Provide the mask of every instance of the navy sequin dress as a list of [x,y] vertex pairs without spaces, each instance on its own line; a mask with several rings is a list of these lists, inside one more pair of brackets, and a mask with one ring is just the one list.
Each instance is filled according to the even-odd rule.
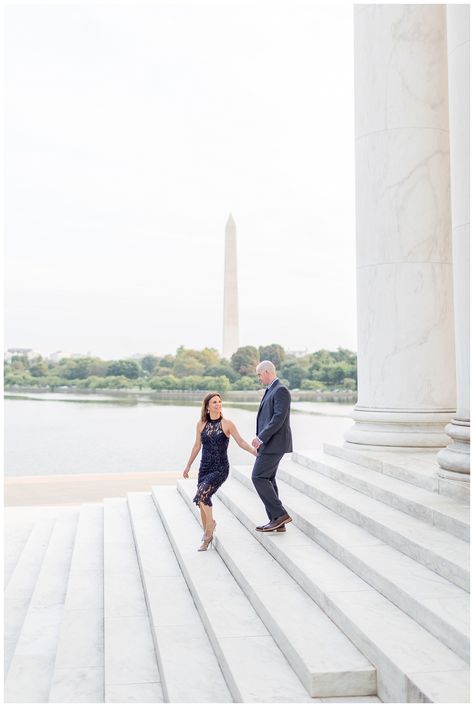
[[222,416],[216,420],[208,419],[201,433],[202,453],[201,461],[199,470],[197,492],[193,500],[198,505],[201,503],[212,507],[211,497],[228,477],[229,471],[229,463],[227,455],[227,451],[229,440],[222,428]]

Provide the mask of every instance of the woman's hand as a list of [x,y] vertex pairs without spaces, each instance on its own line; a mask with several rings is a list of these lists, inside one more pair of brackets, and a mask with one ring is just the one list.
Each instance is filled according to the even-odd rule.
[[185,478],[189,478],[189,471],[190,471],[189,467],[186,467],[183,472],[183,477]]

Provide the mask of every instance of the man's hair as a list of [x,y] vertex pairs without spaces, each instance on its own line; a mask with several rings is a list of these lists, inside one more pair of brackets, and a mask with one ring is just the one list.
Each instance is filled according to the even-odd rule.
[[258,364],[256,368],[257,372],[267,371],[271,373],[273,374],[271,375],[276,375],[276,370],[275,366],[272,362],[268,360],[264,360]]

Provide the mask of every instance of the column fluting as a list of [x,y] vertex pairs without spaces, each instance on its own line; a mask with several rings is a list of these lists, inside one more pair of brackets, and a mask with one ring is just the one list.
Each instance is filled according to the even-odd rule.
[[469,363],[470,356],[469,335],[469,270],[470,248],[469,157],[469,107],[470,79],[469,74],[470,46],[469,5],[447,5],[447,42],[449,98],[451,185],[454,295],[454,311],[457,389],[457,409],[455,415],[444,431],[453,439],[449,446],[439,452],[440,476],[450,478],[469,479],[470,459],[470,386]]
[[346,433],[346,444],[382,448],[440,448],[449,442],[443,428],[455,412],[456,391],[453,313],[448,104],[445,5],[370,5],[357,7],[355,13],[356,221],[357,247],[358,401],[353,414],[355,424]]

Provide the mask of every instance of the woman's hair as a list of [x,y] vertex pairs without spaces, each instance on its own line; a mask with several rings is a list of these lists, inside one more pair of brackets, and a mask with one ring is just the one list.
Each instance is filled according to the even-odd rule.
[[206,422],[209,418],[209,414],[207,408],[209,402],[214,396],[218,396],[222,402],[222,397],[220,393],[216,392],[212,392],[207,394],[204,398],[202,403],[201,414],[201,421]]

